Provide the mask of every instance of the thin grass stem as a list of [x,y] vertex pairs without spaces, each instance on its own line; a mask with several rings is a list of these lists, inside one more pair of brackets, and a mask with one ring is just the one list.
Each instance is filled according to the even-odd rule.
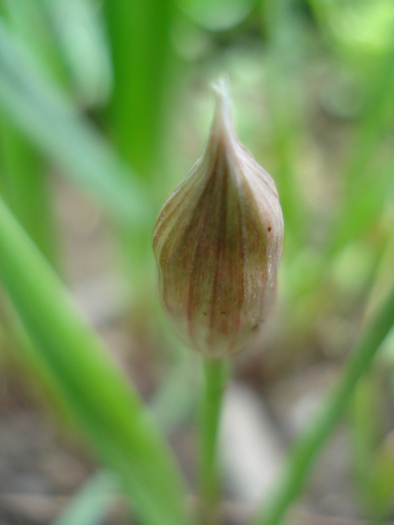
[[291,450],[281,476],[270,498],[267,499],[268,503],[257,515],[252,525],[278,525],[282,520],[286,512],[301,491],[314,461],[345,409],[350,398],[354,391],[359,379],[367,372],[381,344],[394,324],[394,287],[388,295],[375,317],[354,349],[338,383],[322,407],[320,411],[298,439]]

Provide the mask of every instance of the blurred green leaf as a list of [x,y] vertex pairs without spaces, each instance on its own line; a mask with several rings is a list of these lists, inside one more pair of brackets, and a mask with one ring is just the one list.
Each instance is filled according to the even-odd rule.
[[74,414],[101,458],[118,473],[127,494],[147,523],[154,525],[185,525],[189,522],[185,507],[185,488],[182,478],[169,450],[150,415],[135,392],[111,360],[99,340],[79,315],[59,281],[26,235],[0,200],[0,277],[40,357],[51,371],[56,380],[59,392]]
[[364,234],[373,230],[380,216],[385,203],[390,195],[394,193],[394,186],[393,167],[389,166],[384,168],[386,172],[380,173],[374,173],[373,179],[369,182],[365,181],[358,181],[353,186],[353,190],[345,201],[340,212],[334,222],[332,229],[332,238],[328,248],[328,256],[331,264],[333,260],[333,256],[338,254],[341,250],[345,249],[347,244],[358,239]]
[[24,44],[29,49],[32,59],[38,66],[45,70],[47,75],[52,79],[63,82],[65,79],[65,71],[59,55],[47,15],[45,4],[42,0],[1,0],[0,5],[1,13],[4,17],[7,26],[18,36],[18,40]]
[[[392,228],[392,221],[390,216],[387,226],[389,234],[382,252],[379,263],[376,269],[376,273],[373,286],[370,292],[367,313],[367,318],[370,318],[370,313],[376,308],[377,304],[384,299],[394,282],[394,275],[392,270],[394,263],[394,232]],[[386,340],[383,352],[391,366],[394,362],[394,331]]]
[[368,478],[369,484],[369,500],[372,510],[372,515],[378,523],[383,522],[392,509],[394,501],[394,436],[391,432],[386,438],[375,454],[373,467]]
[[114,73],[114,88],[109,106],[109,121],[117,147],[125,159],[136,168],[142,178],[151,178],[161,154],[161,141],[166,137],[168,126],[167,117],[170,113],[169,109],[171,89],[174,81],[174,63],[175,55],[171,38],[176,11],[175,0],[145,0],[141,2],[126,0],[105,0],[103,6],[109,34]]
[[43,154],[60,166],[65,174],[81,188],[94,197],[118,220],[127,223],[144,220],[149,212],[149,201],[144,190],[136,181],[132,173],[118,157],[106,140],[97,132],[91,124],[80,115],[61,91],[52,84],[45,74],[39,71],[29,53],[4,25],[0,23],[0,106],[13,122]]
[[291,449],[282,473],[271,495],[267,500],[266,506],[257,513],[252,525],[279,525],[289,507],[302,490],[307,476],[313,463],[345,409],[360,379],[369,369],[378,350],[390,331],[394,324],[394,288],[391,288],[387,296],[375,313],[374,317],[355,346],[348,360],[336,385],[328,396],[322,407],[297,439]]
[[350,51],[359,55],[361,54],[373,57],[378,56],[385,52],[392,47],[393,42],[394,6],[391,0],[369,0],[359,1],[349,0],[346,2],[325,2],[326,6],[326,12],[333,36],[345,47]]
[[257,4],[257,0],[180,0],[180,5],[187,14],[200,25],[210,30],[217,31],[221,31],[231,29],[243,21]]
[[[176,81],[175,54],[171,40],[174,18],[177,13],[175,0],[145,0],[141,2],[126,0],[104,0],[103,7],[110,43],[114,75],[114,87],[108,107],[107,117],[109,129],[118,150],[124,159],[137,169],[139,180],[150,188],[149,201],[153,204],[160,193],[158,189],[165,181],[164,153],[162,148],[167,138],[169,126],[172,122],[172,89]],[[146,261],[152,262],[151,235],[155,218],[151,215],[151,221],[135,235],[131,239],[129,229],[118,231],[125,273],[131,277],[133,289],[133,302],[138,305],[137,317],[141,320],[148,318],[151,305],[149,301],[154,295],[152,272],[147,276],[150,269]],[[144,305],[148,307],[143,314]]]
[[108,512],[117,485],[108,472],[103,472],[92,477],[79,491],[73,499],[71,503],[51,525],[97,525],[103,522]]
[[196,383],[195,371],[196,365],[195,359],[191,359],[188,353],[184,356],[180,357],[174,369],[165,380],[150,405],[153,414],[161,427],[166,433],[170,433],[177,426],[189,416],[196,402],[198,389]]
[[[177,426],[181,423],[190,415],[190,410],[196,402],[196,385],[193,385],[195,378],[195,363],[190,360],[189,355],[182,357],[180,362],[164,381],[150,404],[150,408],[155,418],[166,434],[170,433]],[[88,482],[83,486],[73,498],[70,504],[52,525],[95,525],[102,522],[108,513],[110,506],[113,501],[114,492],[117,487],[109,473],[103,472],[92,476]]]
[[32,147],[20,134],[8,119],[0,114],[0,192],[18,219],[42,252],[51,263],[57,266],[57,259],[55,235],[55,229],[50,198],[50,194],[47,176],[43,171],[43,162],[39,155]]
[[356,479],[360,494],[360,500],[368,506],[368,488],[369,478],[373,461],[373,456],[378,440],[379,435],[382,430],[382,423],[379,416],[379,390],[373,377],[370,376],[361,380],[355,390],[351,406],[352,442],[352,448]]
[[364,233],[369,231],[379,217],[385,201],[393,192],[393,179],[394,165],[391,159],[382,167],[376,166],[376,159],[382,140],[390,125],[393,105],[392,93],[394,86],[394,45],[387,55],[376,63],[376,69],[375,74],[368,87],[369,91],[369,98],[364,116],[356,129],[353,146],[350,152],[349,165],[344,169],[345,188],[343,200],[332,226],[331,238],[328,244],[328,260],[350,241],[358,238]]
[[88,105],[103,104],[109,96],[112,86],[112,69],[110,53],[102,13],[95,0],[45,0],[44,4],[53,26],[54,39],[59,43],[59,49],[66,67],[69,72],[79,98],[83,103]]
[[61,391],[59,390],[56,378],[48,364],[43,360],[23,326],[16,310],[11,302],[6,300],[5,296],[1,293],[0,300],[0,318],[3,326],[6,339],[6,344],[4,347],[4,353],[6,360],[20,370],[29,383],[36,385],[39,384],[39,388],[33,388],[38,395],[39,402],[52,413],[60,428],[66,428],[76,432],[78,428],[75,418]]
[[364,67],[379,58],[392,48],[393,42],[394,6],[391,0],[309,0],[311,6],[326,35],[335,46],[337,50],[357,67]]

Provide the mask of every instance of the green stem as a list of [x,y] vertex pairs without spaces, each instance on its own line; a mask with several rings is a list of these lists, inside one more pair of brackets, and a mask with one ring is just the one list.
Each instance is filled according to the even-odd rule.
[[200,420],[200,429],[201,433],[200,440],[200,489],[203,513],[203,521],[204,525],[209,525],[215,522],[214,513],[219,494],[219,481],[217,459],[217,443],[223,394],[228,375],[228,368],[226,360],[214,360],[205,358],[203,364],[204,383],[202,392]]
[[276,487],[268,501],[267,506],[258,513],[252,525],[276,525],[280,523],[288,508],[300,492],[316,457],[342,414],[359,380],[369,368],[378,349],[392,327],[394,323],[394,288],[393,288],[359,342],[354,349],[339,381],[319,412],[294,445],[290,453],[286,464]]

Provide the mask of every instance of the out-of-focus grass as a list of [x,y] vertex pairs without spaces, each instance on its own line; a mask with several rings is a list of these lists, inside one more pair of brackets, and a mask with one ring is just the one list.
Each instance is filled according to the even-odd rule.
[[97,452],[105,462],[117,471],[122,480],[125,491],[136,505],[139,513],[149,524],[184,524],[189,522],[186,511],[182,478],[152,418],[136,393],[117,369],[103,348],[100,342],[79,315],[61,285],[32,243],[10,214],[4,204],[0,200],[0,269],[1,279],[33,343],[38,359],[42,359],[53,379],[64,402],[88,436]]
[[[388,296],[379,309],[371,323],[365,330],[361,339],[356,345],[345,367],[339,380],[318,412],[309,423],[301,435],[295,442],[290,451],[282,473],[266,505],[257,515],[253,521],[254,525],[277,525],[281,523],[286,512],[303,487],[306,477],[315,458],[335,426],[355,391],[360,380],[369,369],[376,354],[394,323],[394,288],[392,288]],[[369,424],[360,430],[363,434],[358,444],[362,441],[362,454],[366,457],[365,453],[370,444],[366,446],[373,424]],[[375,507],[381,512],[384,507],[386,494],[380,494],[378,489],[374,495],[378,496]],[[379,488],[380,483],[375,481],[373,488]],[[382,479],[383,472],[379,472],[377,477]]]
[[163,116],[168,116],[165,111],[166,93],[171,87],[171,69],[174,52],[171,42],[171,32],[176,12],[175,1],[148,0],[144,2],[130,2],[126,0],[113,1],[105,0],[104,5],[112,56],[115,83],[109,106],[109,121],[116,145],[121,154],[137,171],[141,177],[151,179],[160,159],[160,143],[165,131]]
[[63,173],[71,178],[84,190],[96,197],[104,207],[108,209],[117,220],[128,223],[140,221],[149,207],[145,194],[115,151],[100,133],[85,118],[78,114],[78,108],[73,106],[69,97],[52,83],[35,65],[27,50],[4,25],[0,25],[0,100],[3,110],[12,121],[46,157],[64,169]]
[[[102,5],[95,0],[4,0],[0,1],[0,192],[38,247],[53,262],[59,245],[51,209],[49,167],[54,164],[80,191],[87,192],[111,216],[131,287],[141,328],[157,330],[161,341],[161,321],[155,312],[150,235],[158,208],[168,195],[167,173],[174,183],[187,174],[177,172],[179,165],[191,165],[203,143],[210,107],[204,94],[207,82],[223,72],[230,72],[236,104],[236,122],[276,181],[284,211],[286,232],[279,296],[283,323],[292,339],[306,340],[333,312],[355,323],[362,303],[371,294],[369,309],[373,312],[383,291],[392,284],[393,250],[394,159],[392,153],[394,57],[394,9],[391,0],[247,0],[215,1],[181,0],[132,2],[125,0],[105,0]],[[393,482],[387,467],[393,463],[394,451],[378,422],[366,421],[362,409],[371,389],[378,400],[384,395],[370,378],[356,389],[351,423],[355,435],[357,486],[368,501],[367,510],[378,520],[387,513]],[[182,383],[176,373],[159,403],[161,411],[171,415],[174,394]],[[336,356],[342,357],[348,347],[338,347]],[[186,403],[180,403],[173,413],[181,413]],[[378,433],[382,442],[369,439]],[[372,471],[371,483],[365,480]]]
[[37,152],[21,135],[10,120],[3,115],[0,126],[1,170],[0,180],[1,192],[26,230],[49,261],[56,265],[57,261],[54,218],[52,212],[47,175],[44,171],[42,158]]
[[108,509],[117,485],[108,473],[102,472],[84,485],[72,502],[72,503],[51,525],[95,525],[98,523],[102,523],[108,513]]

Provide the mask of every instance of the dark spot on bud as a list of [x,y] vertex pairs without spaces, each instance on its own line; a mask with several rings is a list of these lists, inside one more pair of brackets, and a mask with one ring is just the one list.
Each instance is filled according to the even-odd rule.
[[272,228],[271,227],[270,225],[268,228],[268,232],[270,232]]
[[227,313],[225,312],[221,312],[221,315],[223,315],[227,317]]
[[203,315],[206,316],[206,312],[203,312]]

